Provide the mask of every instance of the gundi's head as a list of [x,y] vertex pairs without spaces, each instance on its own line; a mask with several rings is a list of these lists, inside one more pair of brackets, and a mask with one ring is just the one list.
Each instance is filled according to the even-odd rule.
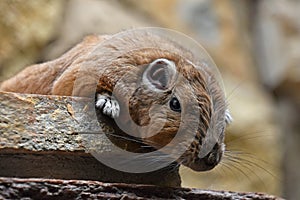
[[[214,64],[201,47],[201,55],[185,46],[178,45],[183,42],[171,37],[166,38],[158,34],[146,31],[142,34],[134,33],[113,37],[113,43],[107,42],[103,46],[117,56],[109,60],[116,70],[105,73],[107,77],[112,77],[113,94],[120,103],[120,109],[119,124],[127,125],[126,133],[130,135],[130,131],[137,133],[143,143],[153,147],[157,150],[173,156],[177,162],[197,171],[203,171],[212,169],[220,162],[225,149],[224,141],[226,125],[231,121],[226,102],[225,95],[216,73]],[[113,73],[108,76],[107,73]]]
[[[129,109],[130,115],[134,122],[140,126],[147,126],[142,133],[144,143],[153,146],[158,150],[176,140],[170,147],[175,149],[175,145],[185,150],[176,161],[196,171],[204,171],[214,168],[220,161],[225,149],[224,141],[226,125],[230,122],[231,119],[226,107],[226,102],[224,97],[224,93],[211,73],[207,71],[199,69],[191,62],[182,58],[161,55],[162,57],[153,59],[150,63],[145,66],[142,73],[139,85],[129,99]],[[179,132],[184,133],[177,141],[175,137]],[[162,123],[161,128],[157,129]]]

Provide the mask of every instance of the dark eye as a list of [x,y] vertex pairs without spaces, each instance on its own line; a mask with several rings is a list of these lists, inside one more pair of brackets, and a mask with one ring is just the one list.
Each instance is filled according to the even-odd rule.
[[169,104],[171,109],[176,112],[181,112],[181,108],[179,100],[175,97],[173,97],[170,101],[170,103]]

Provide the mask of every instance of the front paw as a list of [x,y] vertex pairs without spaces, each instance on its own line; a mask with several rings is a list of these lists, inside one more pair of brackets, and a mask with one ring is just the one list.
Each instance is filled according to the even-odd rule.
[[119,116],[120,112],[120,108],[119,104],[115,98],[111,96],[104,94],[97,94],[96,99],[96,108],[100,109],[102,112],[104,114],[112,118],[116,118]]

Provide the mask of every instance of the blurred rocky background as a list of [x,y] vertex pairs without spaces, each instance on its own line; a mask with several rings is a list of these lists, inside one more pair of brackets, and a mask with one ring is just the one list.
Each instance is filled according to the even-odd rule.
[[130,28],[149,26],[156,26],[174,29],[184,33],[194,38],[202,44],[215,61],[222,74],[234,122],[227,130],[227,151],[222,164],[210,172],[196,173],[182,166],[181,173],[183,181],[183,186],[207,189],[222,189],[238,191],[259,191],[282,196],[288,199],[300,199],[300,65],[300,0],[279,0],[275,1],[261,0],[113,0],[38,0],[0,0],[0,81],[9,77],[28,65],[49,60],[57,57],[70,48],[88,34],[109,34]]

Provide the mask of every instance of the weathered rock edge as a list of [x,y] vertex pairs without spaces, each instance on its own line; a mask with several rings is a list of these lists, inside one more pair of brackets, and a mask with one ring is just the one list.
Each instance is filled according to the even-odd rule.
[[[89,153],[90,148],[97,148],[97,152],[108,152],[111,144],[101,139],[101,134],[97,135],[97,140],[90,140],[87,148],[83,134],[78,134],[81,132],[96,132],[99,128],[97,119],[89,112],[82,112],[81,116],[76,116],[75,108],[88,110],[93,108],[94,104],[91,99],[86,98],[54,96],[27,94],[8,93],[0,92],[0,176],[6,177],[33,178],[81,179],[88,180],[96,180],[106,182],[136,183],[143,184],[152,184],[166,186],[180,186],[181,182],[177,167],[170,169],[169,167],[153,172],[136,174],[121,172],[108,167],[97,160]],[[104,122],[99,124],[105,133],[114,131]]]
[[216,191],[185,188],[162,187],[147,185],[123,184],[118,184],[106,183],[95,181],[71,180],[47,179],[31,179],[9,178],[0,178],[0,198],[9,199],[15,199],[27,197],[30,199],[106,199],[184,199],[210,200],[208,199],[221,200],[227,199],[246,200],[280,200],[281,198],[269,195],[258,193],[241,193],[226,191]]

